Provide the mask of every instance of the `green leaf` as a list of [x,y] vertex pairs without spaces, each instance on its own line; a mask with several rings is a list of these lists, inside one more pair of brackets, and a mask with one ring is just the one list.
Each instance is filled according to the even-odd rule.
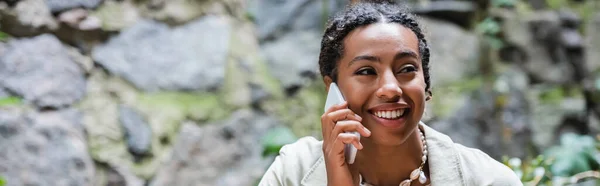
[[4,106],[17,105],[21,104],[21,99],[17,97],[8,97],[4,98],[0,98],[0,106]]
[[285,127],[279,127],[269,130],[267,133],[263,138],[262,140],[263,148],[264,146],[263,156],[276,155],[280,152],[279,151],[284,145],[289,144],[294,142],[298,139],[297,138],[294,134],[289,128]]
[[5,41],[9,39],[7,38],[11,37],[7,34],[3,32],[0,32],[0,41]]
[[495,7],[513,7],[515,6],[517,1],[515,0],[493,0],[492,2],[492,6]]
[[588,171],[593,169],[599,167],[598,161],[595,158],[595,154],[598,154],[598,150],[595,147],[595,141],[592,137],[588,136],[579,135],[571,133],[561,135],[560,140],[560,146],[556,146],[549,149],[545,153],[546,156],[556,159],[550,167],[550,170],[554,176],[569,177],[581,172]]
[[487,18],[482,21],[482,22],[477,25],[477,31],[486,35],[493,36],[501,32],[501,27],[499,23],[490,17]]
[[4,177],[0,176],[0,186],[5,186],[6,185],[6,181],[5,181]]

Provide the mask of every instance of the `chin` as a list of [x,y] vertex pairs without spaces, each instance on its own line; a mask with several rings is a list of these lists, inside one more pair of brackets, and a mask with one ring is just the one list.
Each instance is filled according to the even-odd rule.
[[404,122],[403,126],[391,128],[390,127],[382,126],[382,124],[374,123],[375,126],[368,127],[373,133],[369,139],[374,143],[384,145],[400,145],[404,143],[408,138],[415,130],[419,122],[414,122]]

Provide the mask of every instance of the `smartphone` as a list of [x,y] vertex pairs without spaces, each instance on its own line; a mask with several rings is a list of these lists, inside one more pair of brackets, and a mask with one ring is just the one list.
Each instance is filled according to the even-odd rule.
[[[331,83],[329,87],[329,89],[324,109],[325,113],[331,106],[344,102],[345,100],[343,96],[336,83]],[[357,150],[352,144],[345,144],[345,158],[348,164],[353,164],[356,156]],[[355,135],[360,139],[360,134],[357,132],[345,132]]]

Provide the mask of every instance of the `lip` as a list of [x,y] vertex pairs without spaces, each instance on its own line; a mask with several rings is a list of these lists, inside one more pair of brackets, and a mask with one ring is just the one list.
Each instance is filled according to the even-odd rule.
[[[368,110],[371,116],[377,123],[387,128],[393,129],[397,129],[401,128],[405,125],[407,116],[409,115],[411,111],[409,105],[404,103],[388,103],[384,104],[380,104],[370,108]],[[386,119],[377,117],[374,113],[377,111],[387,111],[396,110],[398,109],[408,109],[409,113],[408,113],[404,116],[397,119]]]

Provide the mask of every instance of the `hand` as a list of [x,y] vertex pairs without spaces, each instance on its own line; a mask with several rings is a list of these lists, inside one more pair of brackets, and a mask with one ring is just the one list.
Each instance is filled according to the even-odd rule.
[[326,166],[328,182],[328,185],[356,185],[358,182],[358,174],[357,170],[350,170],[350,168],[346,162],[344,151],[345,144],[351,144],[359,150],[363,148],[358,137],[352,134],[348,134],[343,132],[352,132],[357,131],[362,136],[369,137],[372,133],[361,124],[362,118],[349,109],[347,107],[347,101],[329,108],[321,117],[321,119],[323,138],[323,149]]

